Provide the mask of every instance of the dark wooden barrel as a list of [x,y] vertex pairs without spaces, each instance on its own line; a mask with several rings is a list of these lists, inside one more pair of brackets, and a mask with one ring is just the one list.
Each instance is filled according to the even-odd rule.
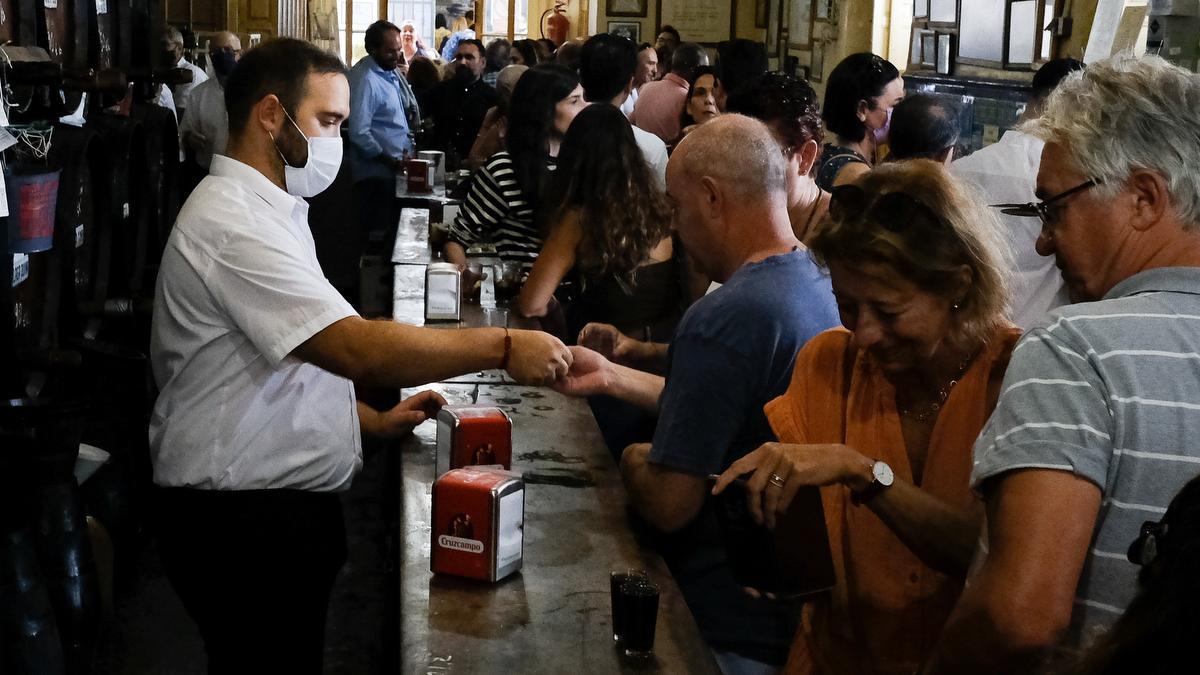
[[94,219],[104,218],[110,230],[110,253],[107,260],[101,259],[97,269],[98,283],[104,284],[104,298],[130,298],[134,287],[140,290],[145,273],[145,250],[148,228],[139,218],[143,197],[134,187],[140,184],[131,180],[131,175],[137,175],[145,169],[145,139],[141,124],[136,118],[111,115],[96,115],[87,124],[104,138],[109,162],[102,179],[93,181],[96,190],[105,190],[108,194],[108,213],[103,216],[94,213]]
[[115,33],[116,29],[113,17],[113,3],[108,0],[79,0],[81,5],[90,12],[88,59],[90,64],[99,71],[113,68],[115,64],[114,55]]
[[134,29],[134,24],[130,0],[109,0],[107,7],[113,32],[112,48],[115,68],[122,69],[129,69],[135,65],[133,57]]
[[5,632],[4,648],[0,656],[0,671],[15,673],[36,673],[50,675],[60,675],[66,672],[61,643],[49,590],[37,559],[33,537],[28,529],[18,529],[0,534],[0,629]]
[[62,169],[55,229],[55,246],[60,262],[61,294],[59,309],[59,332],[64,339],[82,337],[87,319],[101,315],[107,294],[107,273],[111,256],[111,233],[109,191],[104,187],[105,177],[110,169],[110,160],[105,154],[105,142],[93,129],[59,125],[55,129],[54,141],[51,148],[51,161]]
[[178,191],[180,167],[178,133],[175,117],[170,111],[155,105],[137,105],[134,113],[142,122],[146,144],[146,158],[145,171],[141,178],[145,183],[130,183],[135,187],[140,185],[146,200],[143,204],[143,216],[149,219],[150,235],[153,239],[153,245],[148,247],[145,265],[149,277],[143,281],[143,290],[148,285],[152,292],[154,280],[166,241],[177,217],[180,204]]
[[76,398],[56,400],[44,399],[0,400],[0,433],[27,438],[24,475],[29,485],[29,511],[34,547],[46,583],[68,669],[72,673],[90,672],[98,633],[100,602],[98,581],[84,512],[73,473],[87,414],[87,406]]

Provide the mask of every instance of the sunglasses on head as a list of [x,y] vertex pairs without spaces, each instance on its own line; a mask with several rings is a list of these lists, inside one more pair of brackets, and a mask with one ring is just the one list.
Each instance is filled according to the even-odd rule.
[[832,190],[829,211],[831,218],[838,222],[861,221],[873,222],[893,232],[900,232],[912,226],[941,227],[944,221],[926,204],[904,192],[890,192],[874,198],[857,185],[848,184],[836,187]]
[[1038,217],[1044,225],[1057,221],[1057,211],[1053,209],[1053,205],[1073,195],[1084,191],[1098,185],[1099,181],[1092,179],[1038,202],[1001,204],[992,205],[992,208],[999,208],[1003,214],[1024,217]]

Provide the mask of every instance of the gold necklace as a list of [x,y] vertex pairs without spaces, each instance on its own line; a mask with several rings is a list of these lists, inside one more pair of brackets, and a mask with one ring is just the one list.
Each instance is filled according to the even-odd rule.
[[952,390],[963,376],[973,359],[973,355],[960,363],[955,377],[949,380],[947,384],[938,390],[935,400],[929,404],[928,409],[918,413],[906,408],[899,408],[899,414],[903,417],[908,417],[918,422],[925,422],[932,416],[938,413],[948,398]]

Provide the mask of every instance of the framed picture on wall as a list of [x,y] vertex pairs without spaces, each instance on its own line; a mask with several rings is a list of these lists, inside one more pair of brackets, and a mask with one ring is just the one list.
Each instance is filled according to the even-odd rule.
[[629,39],[635,44],[640,44],[640,32],[641,26],[640,22],[609,21],[607,24],[607,32],[614,35],[618,35]]
[[783,0],[768,0],[768,23],[766,41],[766,46],[769,57],[779,57],[780,35],[782,27]]
[[822,82],[825,63],[824,64],[825,51],[824,53],[825,43],[820,40],[812,40],[811,47],[810,76],[808,79],[812,82]]
[[815,0],[814,15],[815,21],[836,23],[836,0]]
[[789,0],[788,29],[788,48],[796,50],[802,50],[809,49],[812,43],[813,13],[813,0]]
[[608,16],[627,17],[647,17],[647,4],[648,0],[606,0],[606,13]]

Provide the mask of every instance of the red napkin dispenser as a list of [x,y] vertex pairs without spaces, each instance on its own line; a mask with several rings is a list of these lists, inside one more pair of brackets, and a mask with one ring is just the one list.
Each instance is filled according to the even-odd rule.
[[430,568],[431,572],[493,582],[503,579],[521,568],[523,547],[524,483],[520,476],[514,473],[493,468],[469,467],[449,471],[434,482],[432,493],[432,532]]
[[468,466],[497,465],[511,470],[512,458],[512,422],[508,415],[500,408],[484,406],[445,406],[438,412],[437,423],[436,475],[440,476],[451,470]]

